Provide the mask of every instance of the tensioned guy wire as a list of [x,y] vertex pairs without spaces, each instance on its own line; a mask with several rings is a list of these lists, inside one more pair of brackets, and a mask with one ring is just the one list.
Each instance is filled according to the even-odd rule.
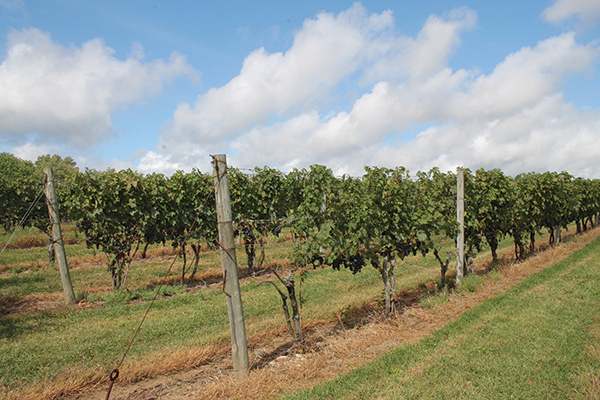
[[42,187],[40,191],[33,202],[32,202],[17,226],[17,229],[15,229],[9,238],[9,239],[3,248],[0,252],[0,257],[10,243],[17,231],[19,226],[23,227],[22,226],[27,219],[30,214],[39,201],[44,191],[44,187]]
[[[119,376],[119,369],[124,361],[132,345],[140,331],[142,326],[146,319],[161,290],[165,283],[166,279],[170,274],[177,259],[176,255],[171,263],[166,274],[163,277],[155,292],[154,296],[151,301],[137,328],[124,353],[117,365],[109,374],[109,386],[107,391],[106,400],[109,400],[113,385]],[[198,211],[198,213],[191,226],[184,240],[186,243],[201,213],[204,209],[210,197],[215,189],[214,181],[211,189],[206,198],[202,206]]]

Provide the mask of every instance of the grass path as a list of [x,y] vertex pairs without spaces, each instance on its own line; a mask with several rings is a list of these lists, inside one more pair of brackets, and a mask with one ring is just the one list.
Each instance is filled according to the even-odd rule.
[[600,398],[600,240],[596,240],[564,260],[527,278],[523,282],[477,306],[418,343],[405,345],[382,356],[376,361],[315,389],[290,396],[291,399],[517,399],[541,399]]

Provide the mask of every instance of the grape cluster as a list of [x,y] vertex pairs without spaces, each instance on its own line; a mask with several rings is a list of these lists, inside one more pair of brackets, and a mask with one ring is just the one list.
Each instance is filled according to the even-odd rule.
[[416,256],[419,250],[424,258],[428,253],[430,249],[426,246],[425,242],[418,240],[416,240],[414,244],[414,245],[410,243],[406,243],[400,246],[400,251],[404,252],[404,255],[407,256],[411,254],[412,252],[413,256]]
[[405,256],[409,256],[412,252],[415,257],[418,249],[410,244],[405,244],[401,246],[401,250],[403,251]]
[[356,273],[361,271],[362,268],[365,264],[364,259],[359,255],[354,255],[356,256],[351,256],[349,260],[351,265],[349,267],[354,275]]
[[129,254],[131,250],[131,246],[118,241],[115,244],[115,248],[119,253],[124,254]]
[[153,227],[146,232],[144,236],[147,243],[161,243],[164,245],[166,241],[166,236],[164,232],[157,229]]
[[86,237],[86,248],[90,249],[95,245],[98,250],[102,246],[105,248],[109,248],[112,246],[114,251],[116,251],[118,257],[122,257],[130,254],[131,250],[131,246],[126,244],[119,241],[116,241],[108,235],[95,235],[91,233],[93,227],[91,222],[87,221],[75,223],[78,228],[83,230]]
[[362,268],[365,264],[363,257],[359,255],[355,255],[348,258],[338,258],[333,261],[332,267],[339,271],[342,264],[345,268],[349,268],[353,274],[360,272]]
[[89,232],[92,228],[92,223],[88,221],[84,221],[82,222],[78,222],[76,223],[76,227],[84,231],[84,233],[86,236],[86,248],[89,249],[94,245],[98,246],[98,241],[96,236],[90,234],[90,232]]
[[496,231],[494,228],[490,227],[486,227],[482,232],[482,235],[489,241],[493,240],[496,236]]
[[242,220],[239,224],[238,228],[234,230],[234,237],[236,237],[240,235],[240,234],[243,235],[246,246],[250,243],[254,243],[256,241],[256,237],[254,231],[250,226],[249,224],[243,221]]

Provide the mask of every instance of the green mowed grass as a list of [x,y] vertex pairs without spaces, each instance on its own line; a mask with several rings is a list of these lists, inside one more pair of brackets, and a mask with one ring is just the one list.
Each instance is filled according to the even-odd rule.
[[[107,375],[122,357],[155,292],[157,284],[165,275],[174,257],[152,257],[147,260],[135,260],[129,269],[126,288],[119,292],[110,292],[110,279],[102,253],[85,248],[80,240],[80,244],[65,247],[70,260],[79,260],[71,270],[71,278],[77,293],[86,293],[87,299],[102,306],[95,308],[54,308],[48,311],[0,315],[0,392],[68,378],[74,370],[80,378]],[[219,286],[188,289],[187,285],[177,285],[183,263],[180,258],[175,260],[168,285],[164,286],[124,362],[150,363],[173,352],[195,347],[221,343],[230,339],[225,295]],[[301,290],[303,320],[305,324],[320,320],[336,320],[347,311],[381,299],[383,286],[379,272],[367,265],[360,273],[353,275],[347,270],[335,271],[330,268],[309,269],[303,277],[296,275],[297,290]],[[0,261],[3,272],[0,278],[0,298],[14,298],[47,293],[56,295],[63,292],[56,266],[47,266],[47,250],[39,247],[28,249],[6,249]],[[270,285],[256,285],[266,277],[257,277],[242,285],[242,298],[249,337],[274,329],[283,330],[285,326],[279,295]],[[399,291],[410,290],[439,280],[439,266],[432,256],[417,256],[398,261],[395,272]],[[219,251],[202,252],[198,273],[219,274],[221,269]],[[265,264],[280,261],[290,257],[292,243],[279,242],[268,245]],[[238,249],[237,258],[241,268],[245,265],[244,249]],[[452,240],[444,242],[444,250],[453,248]],[[511,241],[503,241],[502,248],[511,247]],[[188,269],[192,259],[188,255]]]
[[481,304],[415,345],[405,345],[382,356],[378,360],[333,381],[287,397],[291,399],[549,399],[596,398],[600,395],[600,238],[591,243],[565,260],[532,276],[506,292]]
[[[86,298],[102,306],[94,308],[54,308],[48,311],[0,315],[0,388],[8,391],[68,377],[69,371],[77,371],[78,378],[107,374],[120,360],[143,317],[157,288],[156,283],[166,274],[170,260],[151,260],[132,264],[129,272],[127,288],[119,292],[89,293]],[[220,286],[198,287],[186,291],[187,285],[165,285],[153,306],[127,356],[127,360],[144,363],[183,349],[229,341],[229,323],[225,295]],[[302,287],[303,317],[305,321],[333,318],[343,308],[361,305],[378,297],[381,292],[381,278],[376,270],[368,267],[356,276],[344,271],[321,268],[309,271],[303,278],[296,276],[297,287]],[[285,327],[280,296],[270,285],[256,285],[269,276],[248,280],[241,287],[248,336],[259,335],[266,330]],[[0,296],[19,298],[33,294],[62,293],[58,271],[53,267],[31,266],[5,271],[0,280]],[[72,269],[71,275],[76,291],[93,289],[95,285],[107,288],[110,277],[104,265]],[[202,253],[199,273],[221,266],[219,252]],[[279,246],[268,251],[267,260],[280,259],[289,254],[290,247]],[[181,272],[181,259],[177,259],[170,277],[178,277]],[[243,252],[238,252],[238,258],[243,258]],[[435,277],[435,269],[429,271]]]

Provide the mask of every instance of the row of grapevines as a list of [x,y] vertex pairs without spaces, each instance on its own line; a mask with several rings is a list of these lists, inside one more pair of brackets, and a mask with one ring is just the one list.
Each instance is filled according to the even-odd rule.
[[[234,168],[229,169],[229,180],[232,214],[233,218],[236,222],[236,228],[234,233],[242,239],[247,258],[248,269],[252,273],[261,268],[265,258],[265,251],[266,237],[268,233],[279,235],[284,221],[288,215],[287,195],[288,191],[288,182],[284,174],[268,167],[260,168],[256,167],[251,173],[246,173]],[[260,255],[256,255],[257,247],[260,247]]]
[[426,173],[419,173],[416,181],[411,179],[407,170],[401,167],[393,169],[367,167],[364,175],[359,178],[347,177],[335,178],[330,170],[323,167],[315,166],[297,173],[301,176],[302,200],[294,215],[299,218],[293,227],[299,240],[295,253],[295,262],[302,265],[309,263],[315,265],[326,264],[338,269],[342,266],[349,268],[355,275],[368,263],[380,271],[385,289],[386,312],[391,313],[396,290],[393,271],[396,259],[419,252],[424,256],[432,249],[442,265],[444,274],[447,263],[442,262],[438,252],[440,243],[433,240],[440,232],[454,237],[457,229],[455,201],[456,195],[455,182],[450,174],[445,174],[436,169]]
[[[278,234],[284,224],[290,224],[296,241],[293,259],[295,266],[327,264],[337,269],[345,265],[355,274],[369,263],[381,273],[385,288],[387,310],[391,311],[395,295],[394,266],[396,260],[418,252],[424,256],[431,252],[440,264],[443,287],[450,254],[442,260],[440,238],[456,236],[456,175],[434,169],[411,176],[406,169],[366,167],[363,177],[336,177],[329,168],[314,164],[308,169],[294,170],[286,174],[268,167],[256,168],[249,174],[231,167],[229,179],[233,214],[238,234],[243,238],[250,271],[259,268],[263,260],[266,233]],[[140,244],[148,245],[169,242],[186,254],[186,238],[211,243],[216,236],[216,221],[211,176],[195,170],[190,173],[177,172],[170,178],[157,173],[144,176],[135,172],[110,170],[104,172],[88,171],[76,175],[60,197],[66,200],[67,213],[86,234],[88,245],[100,248],[110,256],[110,269],[114,288],[122,286],[127,267]],[[550,172],[522,174],[512,178],[497,169],[487,171],[480,169],[474,173],[465,169],[465,238],[468,258],[481,249],[484,239],[496,260],[498,243],[506,234],[514,237],[516,258],[524,257],[528,237],[530,251],[535,248],[535,235],[543,230],[548,230],[551,243],[559,238],[561,228],[575,221],[578,231],[587,229],[600,210],[600,181],[573,177],[567,173]],[[191,244],[196,256],[190,281],[197,266],[199,245]],[[8,196],[21,193],[4,187],[0,185],[0,192]],[[182,283],[186,273],[184,260]]]
[[468,254],[480,249],[482,240],[485,239],[491,249],[493,260],[497,260],[497,249],[499,240],[508,235],[515,240],[515,258],[520,259],[526,255],[526,242],[529,237],[529,252],[534,251],[536,234],[546,230],[549,235],[549,245],[559,240],[561,229],[566,229],[569,224],[575,223],[579,232],[594,224],[594,219],[600,211],[600,180],[576,178],[565,172],[560,173],[554,172],[520,174],[514,178],[505,175],[498,169],[488,171],[481,169],[474,174],[467,170],[465,174],[465,225]]
[[[77,176],[68,196],[66,203],[70,210],[70,216],[76,221],[79,228],[85,232],[87,245],[99,248],[109,256],[109,270],[111,274],[113,289],[121,288],[126,278],[126,271],[141,243],[147,245],[170,241],[174,248],[180,247],[185,258],[186,239],[196,239],[212,242],[216,236],[216,220],[214,202],[214,196],[210,196],[212,189],[212,177],[195,170],[188,174],[178,172],[168,178],[160,174],[153,174],[145,176],[130,170],[115,171],[109,170],[104,172],[88,171]],[[199,252],[199,245],[192,245],[196,255],[193,271],[187,281],[192,279],[197,267]],[[184,263],[181,280],[184,281],[186,264]]]
[[[392,312],[395,287],[393,272],[395,260],[419,252],[424,256],[431,251],[440,264],[443,287],[451,253],[444,261],[440,255],[440,244],[443,237],[455,238],[457,232],[456,211],[456,174],[442,173],[437,169],[417,173],[417,180],[412,180],[404,168],[365,168],[365,174],[359,178],[346,177],[335,178],[330,170],[319,166],[314,166],[307,170],[293,172],[300,187],[300,204],[292,213],[300,219],[293,226],[299,242],[295,250],[296,264],[331,265],[338,270],[343,265],[355,273],[369,263],[381,273],[385,289],[386,312]],[[525,255],[524,237],[530,236],[530,251],[535,247],[535,234],[545,229],[549,231],[551,244],[558,229],[576,221],[579,230],[583,230],[600,211],[600,181],[575,178],[566,173],[523,174],[511,179],[497,169],[491,170],[478,169],[474,174],[465,169],[465,236],[468,260],[480,249],[484,239],[490,247],[495,262],[499,241],[508,234],[514,238],[517,259]]]

